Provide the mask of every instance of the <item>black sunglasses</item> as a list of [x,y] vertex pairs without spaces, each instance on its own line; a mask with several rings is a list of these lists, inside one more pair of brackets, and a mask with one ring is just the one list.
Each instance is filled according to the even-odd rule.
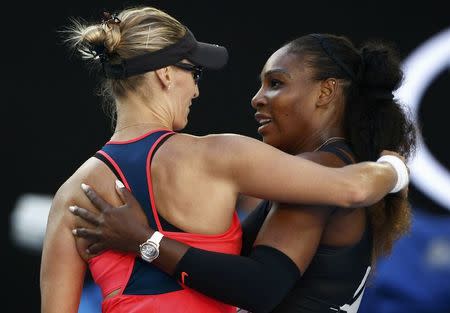
[[189,71],[192,73],[195,84],[199,84],[198,83],[202,75],[203,68],[202,67],[193,65],[188,63],[179,62],[174,64],[173,65],[184,70]]

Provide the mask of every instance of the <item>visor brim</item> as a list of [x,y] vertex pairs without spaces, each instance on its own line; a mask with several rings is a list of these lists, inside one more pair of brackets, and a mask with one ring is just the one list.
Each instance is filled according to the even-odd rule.
[[187,59],[192,62],[196,65],[201,66],[205,68],[214,70],[219,69],[225,66],[228,60],[228,52],[226,48],[222,46],[202,42],[198,42],[197,46],[188,53]]

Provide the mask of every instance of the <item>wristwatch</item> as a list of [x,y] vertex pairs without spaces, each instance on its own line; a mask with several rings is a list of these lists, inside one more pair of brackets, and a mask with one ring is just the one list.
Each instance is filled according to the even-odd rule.
[[148,239],[144,243],[140,244],[140,250],[141,258],[146,261],[150,263],[159,256],[159,244],[164,235],[161,233],[157,231],[155,231],[152,236]]

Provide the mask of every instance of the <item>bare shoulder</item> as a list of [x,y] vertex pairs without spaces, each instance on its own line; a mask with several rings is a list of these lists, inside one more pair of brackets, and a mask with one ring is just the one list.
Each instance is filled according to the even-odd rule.
[[[92,157],[87,160],[62,184],[55,193],[52,205],[52,211],[60,211],[64,212],[71,205],[85,206],[92,207],[81,188],[81,184],[84,183],[90,185],[97,191],[102,194],[111,193],[115,195],[114,189],[115,177],[108,167],[101,161]],[[106,198],[110,200],[116,197],[107,196]],[[106,183],[110,180],[110,184]]]
[[241,160],[245,159],[249,159],[249,160],[270,155],[289,155],[279,150],[261,141],[261,140],[246,136],[232,133],[226,134],[215,134],[202,137],[202,141],[208,146],[209,153],[220,155],[226,155],[230,158],[237,158]]
[[205,146],[208,148],[215,148],[219,149],[232,148],[237,147],[241,145],[253,144],[258,145],[262,144],[260,141],[251,137],[233,133],[221,133],[219,134],[210,134],[202,136],[197,136],[185,134],[181,134],[178,138],[188,143],[195,144],[195,146]]
[[198,136],[186,134],[178,134],[169,139],[173,144],[164,145],[159,149],[162,151],[166,151],[173,155],[195,156],[198,159],[202,159],[214,163],[226,160],[234,157],[238,154],[243,154],[243,152],[254,151],[262,147],[270,149],[275,149],[272,147],[267,145],[256,139],[242,135],[231,133],[222,133],[220,134],[210,134],[202,136]]

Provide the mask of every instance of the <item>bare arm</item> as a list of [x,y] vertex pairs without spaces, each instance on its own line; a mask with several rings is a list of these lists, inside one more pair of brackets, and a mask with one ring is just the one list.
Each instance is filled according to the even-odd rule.
[[95,212],[94,207],[81,188],[81,182],[85,181],[97,187],[99,192],[112,204],[117,205],[121,203],[119,198],[114,191],[114,187],[104,183],[106,181],[113,181],[114,174],[110,172],[106,165],[95,158],[91,158],[82,165],[73,176],[64,183],[55,195],[48,218],[41,263],[40,283],[41,291],[41,313],[51,313],[55,312],[76,313],[78,309],[88,260],[91,256],[85,252],[89,242],[83,238],[74,237],[72,231],[75,225],[84,226],[88,223],[76,219],[67,208],[77,203]]
[[342,207],[358,207],[371,205],[386,195],[395,185],[397,178],[396,173],[392,167],[388,164],[372,162],[364,162],[339,168],[329,168],[301,158],[288,154],[255,139],[237,135],[218,135],[211,138],[206,142],[211,149],[211,158],[208,163],[221,175],[225,176],[235,184],[237,192],[250,195],[255,197],[289,203],[304,203],[318,205],[334,205]]
[[59,313],[61,312],[74,313],[78,312],[78,308],[83,286],[86,267],[86,263],[80,256],[76,248],[75,241],[72,232],[74,217],[68,214],[67,207],[70,205],[63,191],[59,190],[56,194],[53,201],[48,220],[42,255],[40,275],[41,301],[41,313]]
[[287,255],[297,266],[300,271],[304,273],[308,267],[317,249],[331,209],[324,207],[311,207],[288,204],[279,204],[273,207],[266,219],[266,220],[259,232],[254,245],[268,245],[281,251]]

